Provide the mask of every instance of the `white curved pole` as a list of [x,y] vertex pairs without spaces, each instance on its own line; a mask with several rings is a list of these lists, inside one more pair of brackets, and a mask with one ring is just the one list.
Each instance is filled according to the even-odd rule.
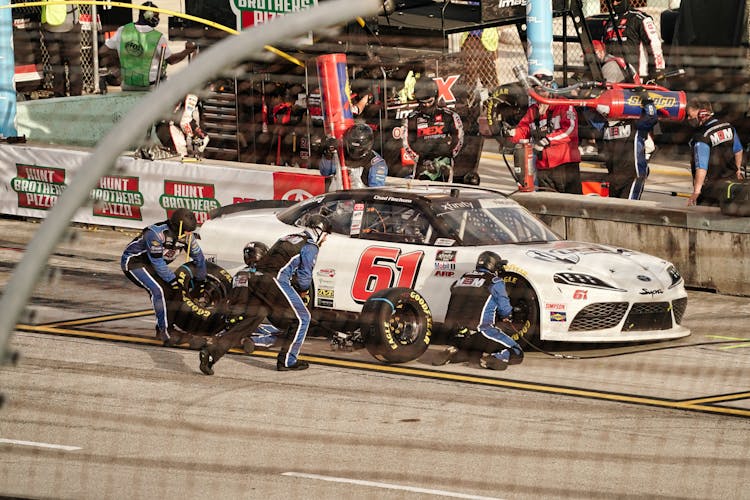
[[172,107],[176,96],[184,96],[224,69],[240,62],[252,54],[262,51],[264,46],[294,39],[311,31],[344,23],[356,17],[376,14],[382,3],[378,0],[333,0],[304,11],[278,18],[233,36],[228,37],[203,52],[184,70],[165,81],[156,90],[145,95],[125,118],[100,141],[81,169],[71,181],[30,242],[22,260],[16,267],[10,280],[5,287],[0,302],[0,363],[6,360],[9,337],[14,328],[53,249],[66,230],[76,210],[86,202],[97,181],[109,172],[119,155],[140,137],[142,133]]

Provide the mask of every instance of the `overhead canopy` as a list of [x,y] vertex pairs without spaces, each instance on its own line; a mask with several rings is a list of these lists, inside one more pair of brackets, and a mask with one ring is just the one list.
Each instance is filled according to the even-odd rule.
[[[381,34],[395,33],[421,35],[444,35],[524,22],[526,18],[526,7],[528,0],[509,0],[453,1],[440,2],[397,2],[397,11],[388,15],[378,16],[378,27]],[[561,15],[566,13],[564,0],[553,0],[553,15]]]
[[726,0],[709,2],[704,0],[682,0],[680,7],[673,40],[674,45],[689,46],[738,47],[743,41],[746,21],[745,10],[746,0]]

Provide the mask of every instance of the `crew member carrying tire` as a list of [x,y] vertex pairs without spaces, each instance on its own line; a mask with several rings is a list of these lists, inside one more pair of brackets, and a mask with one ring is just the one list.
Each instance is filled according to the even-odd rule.
[[286,331],[286,337],[277,358],[277,370],[282,371],[307,369],[310,364],[297,358],[305,338],[312,317],[306,305],[310,302],[309,291],[312,285],[313,272],[319,249],[332,229],[327,217],[316,214],[304,221],[305,228],[303,232],[289,235],[279,239],[257,263],[255,274],[248,276],[244,308],[240,299],[233,306],[234,316],[229,319],[227,328],[208,339],[207,344],[200,352],[200,371],[207,375],[212,375],[215,363],[232,347],[242,343],[243,339],[250,337],[266,316],[276,326]]
[[177,208],[167,220],[153,224],[143,229],[140,235],[134,238],[126,247],[121,258],[121,269],[132,282],[148,291],[156,317],[156,337],[163,342],[165,346],[174,346],[181,342],[183,336],[173,327],[174,311],[169,305],[174,295],[183,293],[183,287],[178,281],[175,274],[168,266],[180,252],[187,252],[197,266],[195,279],[199,290],[205,286],[206,272],[206,261],[197,240],[192,234],[198,226],[194,213],[184,208]]
[[519,344],[495,326],[496,315],[500,316],[503,322],[509,323],[513,310],[508,297],[502,275],[507,262],[494,252],[484,251],[479,256],[474,271],[466,273],[451,286],[451,296],[446,315],[446,324],[453,334],[452,345],[439,354],[433,361],[434,366],[468,361],[476,354],[486,353],[479,361],[481,367],[494,370],[505,370],[509,364],[520,364],[523,360],[524,354]]

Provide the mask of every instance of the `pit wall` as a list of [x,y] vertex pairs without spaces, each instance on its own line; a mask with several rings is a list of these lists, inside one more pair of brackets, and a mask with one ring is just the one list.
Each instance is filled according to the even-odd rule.
[[688,286],[730,295],[750,296],[750,218],[723,216],[716,207],[687,207],[683,208],[665,207],[658,202],[622,200],[596,197],[536,192],[513,194],[513,198],[543,220],[556,232],[567,239],[602,243],[639,251],[658,256],[675,264]]
[[[667,208],[657,202],[624,200],[553,193],[514,193],[513,198],[545,221],[560,235],[568,239],[614,245],[655,255],[675,264],[684,277],[687,286],[740,296],[750,296],[750,218],[722,216],[717,208],[703,207]],[[192,208],[203,220],[212,207],[252,199],[300,199],[324,192],[330,183],[313,171],[290,168],[209,160],[198,163],[185,163],[175,160],[147,161],[124,156],[118,160],[114,173],[100,181],[96,195],[98,201],[80,209],[74,221],[109,226],[141,228],[147,223],[165,218],[177,205]],[[0,149],[0,214],[43,218],[83,163],[91,150],[29,144],[19,145],[1,144]]]

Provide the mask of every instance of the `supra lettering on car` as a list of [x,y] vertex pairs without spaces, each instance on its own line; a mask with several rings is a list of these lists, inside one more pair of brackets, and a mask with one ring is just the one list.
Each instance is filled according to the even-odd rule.
[[413,288],[424,254],[423,250],[402,254],[399,248],[380,247],[376,246],[365,249],[358,261],[351,290],[353,300],[358,303],[364,303],[375,291],[393,287],[402,287]]

